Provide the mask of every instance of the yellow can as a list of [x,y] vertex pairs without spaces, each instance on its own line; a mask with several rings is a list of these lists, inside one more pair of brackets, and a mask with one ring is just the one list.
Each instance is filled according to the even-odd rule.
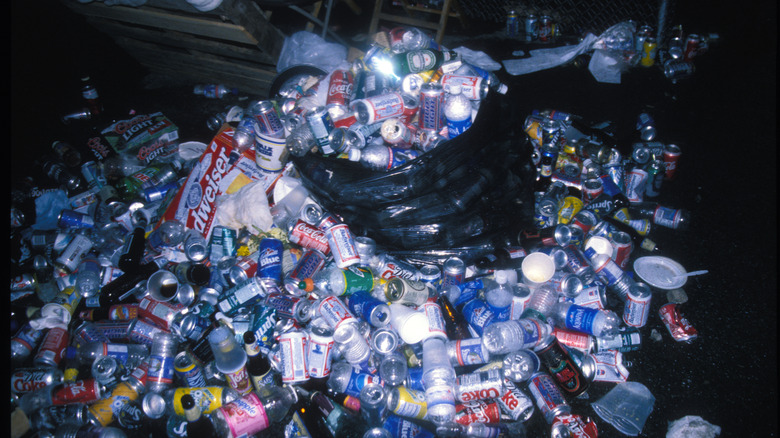
[[563,204],[561,208],[558,213],[558,222],[564,224],[568,224],[579,211],[583,208],[584,204],[581,199],[573,196],[568,196],[563,199]]
[[114,421],[115,417],[127,403],[134,401],[139,397],[139,393],[129,382],[120,382],[114,389],[109,397],[100,400],[89,406],[89,414],[104,427],[108,426]]
[[408,418],[423,419],[427,413],[427,404],[424,392],[409,389],[403,386],[399,386],[392,389],[388,395],[388,401],[387,405],[390,410],[397,415]]
[[648,37],[644,42],[643,47],[642,56],[640,60],[640,64],[645,67],[649,67],[654,65],[657,51],[657,44],[656,39],[652,37]]

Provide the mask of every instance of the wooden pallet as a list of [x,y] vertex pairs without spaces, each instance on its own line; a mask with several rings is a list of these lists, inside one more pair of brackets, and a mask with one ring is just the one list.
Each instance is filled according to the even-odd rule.
[[97,2],[84,4],[71,0],[63,0],[65,4],[77,13],[85,16],[87,22],[108,35],[140,63],[152,72],[181,79],[188,82],[219,83],[239,89],[243,92],[266,96],[271,83],[276,75],[276,65],[285,37],[283,33],[269,22],[267,15],[252,0],[224,0],[218,8],[209,12],[199,12],[182,0],[150,0],[142,7],[110,6]]

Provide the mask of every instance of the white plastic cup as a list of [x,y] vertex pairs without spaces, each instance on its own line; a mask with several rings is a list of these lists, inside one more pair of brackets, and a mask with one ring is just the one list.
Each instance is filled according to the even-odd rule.
[[540,252],[536,252],[528,255],[524,258],[521,265],[522,277],[522,281],[531,288],[534,289],[550,280],[555,273],[555,261],[549,256]]
[[408,344],[415,344],[423,340],[429,330],[427,318],[424,313],[413,309],[402,304],[394,303],[389,305],[390,309],[390,324],[396,331],[404,342]]

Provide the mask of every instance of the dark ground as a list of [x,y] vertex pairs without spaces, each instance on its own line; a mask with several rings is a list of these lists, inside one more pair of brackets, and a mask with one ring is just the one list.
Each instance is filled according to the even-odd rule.
[[[776,69],[776,10],[774,2],[694,2],[677,7],[676,19],[688,32],[719,33],[722,42],[696,61],[696,76],[673,86],[657,71],[631,70],[620,85],[599,84],[588,71],[571,65],[518,77],[499,74],[526,110],[552,108],[577,114],[594,121],[612,120],[622,129],[630,130],[642,106],[652,105],[661,142],[679,144],[683,151],[677,181],[663,185],[659,203],[692,210],[692,228],[685,233],[654,227],[651,236],[663,249],[660,254],[680,262],[689,271],[708,269],[710,274],[689,279],[684,287],[690,301],[681,309],[700,334],[691,344],[674,342],[657,316],[657,309],[667,301],[663,292],[654,293],[650,322],[642,329],[643,349],[623,356],[632,362],[629,380],[644,383],[657,399],[641,436],[664,437],[668,422],[693,414],[723,428],[722,437],[777,437],[777,408]],[[97,32],[56,1],[28,2],[12,1],[11,164],[13,177],[41,174],[31,160],[56,139],[79,143],[89,125],[64,127],[58,117],[79,107],[78,75],[85,71],[94,78],[106,108],[121,116],[133,109],[139,114],[161,111],[178,126],[182,141],[210,141],[212,133],[205,127],[205,118],[236,102],[207,100],[191,94],[191,85],[151,75],[114,45],[109,36]],[[484,51],[500,62],[522,45],[500,37],[499,26],[486,25],[463,29],[454,21],[443,44],[450,48],[462,46]],[[358,19],[340,3],[333,20],[346,38],[367,31],[373,1],[363,0],[364,12]],[[574,402],[574,412],[595,418],[601,437],[622,436],[611,426],[599,418],[587,403]],[[538,412],[529,422],[529,436],[546,436],[548,429]],[[278,24],[285,32],[301,30],[304,22],[293,17]],[[589,400],[593,401],[612,388],[612,384],[594,384]],[[663,335],[659,343],[649,340],[653,328]]]

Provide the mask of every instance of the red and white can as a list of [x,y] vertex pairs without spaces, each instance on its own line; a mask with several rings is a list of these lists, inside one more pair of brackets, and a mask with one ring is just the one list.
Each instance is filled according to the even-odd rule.
[[642,202],[644,198],[646,184],[647,184],[649,173],[643,169],[637,167],[628,172],[626,176],[626,196],[630,202],[635,203]]
[[570,414],[556,416],[551,427],[553,431],[552,436],[556,436],[576,438],[598,438],[598,433],[597,426],[593,420],[589,418],[585,419],[578,415]]
[[308,337],[307,333],[302,331],[293,330],[284,333],[277,338],[279,351],[278,352],[281,363],[281,374],[283,383],[293,383],[306,381],[310,379],[307,363],[307,353]]
[[591,178],[584,181],[582,185],[582,192],[583,200],[586,204],[594,199],[604,192],[602,179],[596,178]]
[[560,344],[570,348],[574,348],[582,351],[586,353],[590,352],[593,347],[593,338],[589,335],[582,332],[572,330],[557,328],[557,327],[553,329],[553,334]]
[[62,371],[56,368],[21,368],[16,370],[12,373],[11,380],[11,391],[17,394],[21,394],[34,391],[41,388],[51,385],[59,384],[64,381],[64,375]]
[[454,420],[458,423],[465,426],[473,423],[492,424],[500,423],[500,407],[496,401],[488,402],[481,400],[474,401],[455,405],[455,416]]
[[468,402],[476,400],[492,399],[500,397],[504,393],[503,386],[504,378],[500,369],[496,368],[483,371],[464,374],[457,377],[456,386],[456,399],[461,402]]
[[79,380],[72,382],[67,382],[56,388],[52,391],[52,405],[57,406],[61,405],[85,403],[86,404],[102,399],[102,386],[94,378],[89,379]]
[[613,247],[613,259],[618,266],[625,270],[628,264],[633,248],[633,243],[631,237],[627,232],[620,231],[612,233],[610,241]]
[[524,393],[509,379],[504,378],[504,386],[505,392],[497,401],[501,409],[515,421],[527,421],[532,415],[534,411],[534,402]]
[[356,248],[353,236],[346,224],[341,223],[337,225],[329,227],[325,232],[326,240],[331,251],[335,263],[339,268],[344,269],[360,262],[360,256]]
[[330,327],[334,330],[344,323],[358,322],[357,320],[347,307],[338,297],[332,296],[328,296],[321,301],[317,309],[318,314],[323,318]]
[[395,117],[401,117],[405,111],[404,99],[401,93],[394,92],[357,100],[351,102],[351,107],[355,110],[358,122],[365,125],[374,123]]
[[328,92],[326,98],[326,106],[330,104],[335,104],[346,105],[351,94],[354,80],[352,74],[349,70],[345,70],[337,69],[331,75],[329,81]]
[[665,168],[664,180],[673,180],[675,176],[679,159],[681,155],[681,150],[678,145],[672,144],[668,144],[664,146],[662,155]]
[[652,295],[651,288],[646,284],[641,282],[637,282],[628,289],[623,315],[623,319],[626,325],[634,327],[642,327],[646,325],[650,311],[650,303]]
[[677,303],[669,303],[662,306],[659,310],[659,315],[673,338],[677,341],[690,341],[698,337],[698,332],[679,311]]
[[167,331],[171,330],[172,324],[175,316],[187,307],[182,304],[177,303],[157,301],[147,296],[140,301],[138,307],[138,313],[140,317],[144,318],[158,327]]
[[57,367],[63,357],[65,349],[69,341],[69,334],[66,328],[60,327],[50,327],[42,342],[42,344],[33,360],[33,364],[37,367]]
[[289,241],[304,248],[316,249],[326,255],[330,254],[330,247],[325,232],[314,226],[299,219],[290,230],[289,235]]
[[324,330],[313,329],[308,332],[309,338],[307,356],[307,365],[309,374],[311,378],[321,378],[329,376],[331,372],[331,367],[335,346],[335,342],[332,334],[329,334]]

